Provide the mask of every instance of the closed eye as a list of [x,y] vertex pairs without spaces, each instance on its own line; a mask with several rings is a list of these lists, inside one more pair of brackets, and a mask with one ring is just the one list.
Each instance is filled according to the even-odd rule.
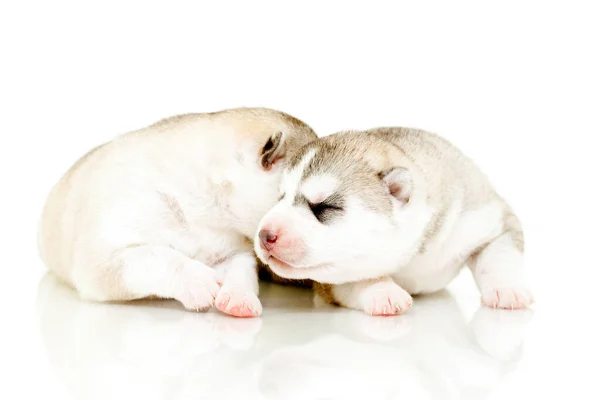
[[309,207],[312,212],[318,221],[322,223],[326,222],[333,214],[343,211],[343,208],[337,205],[329,203],[323,202],[322,203],[312,204],[309,203]]
[[284,193],[280,195],[277,201],[279,202],[282,201],[285,196],[285,193]]

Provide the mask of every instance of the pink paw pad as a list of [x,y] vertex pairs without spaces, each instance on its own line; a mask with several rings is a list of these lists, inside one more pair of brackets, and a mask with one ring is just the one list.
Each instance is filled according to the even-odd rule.
[[373,310],[371,315],[376,316],[391,316],[398,315],[411,307],[412,303],[412,300],[406,302],[402,304],[392,304],[392,300],[388,296],[387,300],[382,307],[378,307],[378,306],[374,304],[372,310]]
[[523,309],[529,307],[534,301],[532,294],[527,289],[497,289],[495,290],[486,290],[482,295],[482,303],[489,307],[507,309]]
[[373,316],[391,316],[398,315],[408,310],[412,305],[413,301],[411,296],[405,291],[394,283],[385,283],[385,285],[378,285],[367,290],[364,294],[365,298],[368,302],[365,308],[366,313]]
[[244,293],[240,294],[227,292],[221,292],[217,297],[215,305],[218,310],[226,314],[237,317],[244,318],[258,317],[262,311],[262,307],[257,297],[252,293]]
[[404,311],[409,309],[412,304],[412,301],[401,306],[400,304],[392,304],[392,300],[388,297],[387,302],[388,304],[383,306],[381,309],[375,306],[373,308],[373,312],[371,315],[379,316],[398,315]]

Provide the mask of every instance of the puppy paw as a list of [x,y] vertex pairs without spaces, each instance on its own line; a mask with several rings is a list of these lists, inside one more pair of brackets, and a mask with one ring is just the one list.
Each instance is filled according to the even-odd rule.
[[216,299],[215,304],[217,309],[224,313],[232,316],[246,318],[259,316],[262,312],[262,306],[257,296],[253,293],[248,291],[236,290],[232,288],[224,288],[219,293]]
[[523,309],[529,307],[534,301],[532,294],[526,287],[504,287],[500,288],[488,287],[482,291],[482,303],[489,307],[507,309]]
[[198,312],[208,310],[213,304],[220,287],[215,271],[207,267],[199,267],[195,266],[195,268],[187,268],[179,279],[179,284],[176,286],[174,298],[183,304],[186,309]]
[[368,314],[374,316],[390,316],[397,315],[408,310],[411,306],[413,302],[412,298],[409,293],[393,282],[380,282],[372,285],[365,289],[361,296],[364,311]]

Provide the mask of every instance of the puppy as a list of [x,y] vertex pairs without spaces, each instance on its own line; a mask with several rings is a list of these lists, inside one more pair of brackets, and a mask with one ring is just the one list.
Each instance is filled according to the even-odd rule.
[[531,304],[532,296],[526,285],[522,263],[523,235],[519,221],[505,201],[498,195],[481,171],[455,147],[435,134],[407,128],[380,128],[367,131],[340,133],[325,137],[304,146],[289,163],[283,176],[280,200],[262,219],[255,239],[255,252],[277,274],[288,279],[310,279],[320,283],[316,285],[317,292],[330,302],[376,315],[393,315],[407,310],[412,304],[411,294],[431,293],[444,288],[465,264],[469,266],[486,306],[506,308],[524,308]]
[[261,217],[276,203],[281,173],[290,153],[317,137],[312,129],[300,120],[277,110],[242,108],[212,113],[183,115],[163,120],[144,129],[125,134],[93,150],[76,162],[51,191],[42,215],[39,240],[42,258],[57,275],[77,289],[83,298],[98,301],[122,301],[150,297],[171,298],[180,301],[188,310],[204,310],[214,305],[226,314],[242,317],[258,316],[262,310],[258,297],[256,264],[251,241]]

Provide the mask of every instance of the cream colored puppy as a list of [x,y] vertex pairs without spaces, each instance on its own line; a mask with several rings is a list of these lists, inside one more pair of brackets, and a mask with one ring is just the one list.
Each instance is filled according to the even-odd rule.
[[255,242],[255,249],[260,259],[269,265],[273,272],[287,279],[310,279],[326,285],[317,285],[318,292],[332,302],[378,315],[393,315],[408,309],[412,303],[411,294],[435,292],[445,287],[466,263],[471,269],[485,304],[493,307],[520,308],[528,306],[533,300],[525,281],[522,262],[523,234],[517,217],[473,162],[452,145],[437,135],[419,130],[396,128],[384,128],[361,132],[347,132],[324,137],[305,146],[295,155],[284,173],[280,202],[262,218]]
[[224,313],[242,317],[257,316],[263,311],[259,301],[256,265],[251,241],[260,219],[277,201],[280,176],[291,152],[317,137],[311,128],[297,119],[276,110],[241,108],[206,114],[189,114],[166,119],[144,129],[125,134],[91,151],[76,163],[52,189],[44,209],[40,229],[40,246],[43,259],[56,274],[77,289],[83,298],[98,301],[122,301],[154,296],[177,299],[189,310],[207,309],[214,304]]

